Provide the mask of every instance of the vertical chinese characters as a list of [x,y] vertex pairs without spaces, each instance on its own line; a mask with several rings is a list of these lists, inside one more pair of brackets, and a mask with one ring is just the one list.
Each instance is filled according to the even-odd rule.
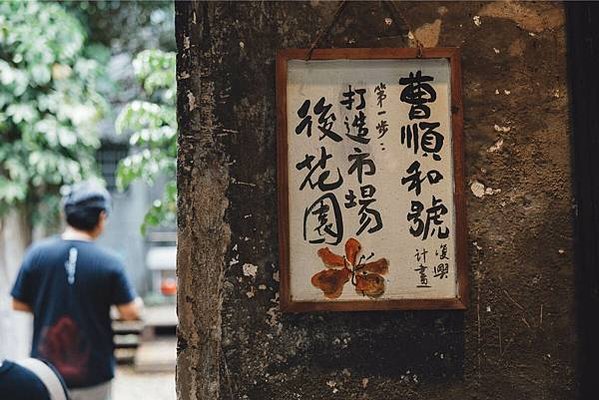
[[[344,110],[350,112],[345,117],[346,137],[352,142],[353,150],[347,157],[349,164],[347,175],[355,178],[352,186],[348,183],[349,187],[345,196],[344,208],[349,209],[357,208],[359,226],[355,234],[359,236],[366,232],[371,235],[383,229],[383,222],[381,214],[376,205],[376,196],[377,189],[373,184],[368,182],[370,177],[374,176],[377,171],[376,161],[366,147],[371,141],[370,131],[367,125],[367,116],[364,111],[366,107],[366,88],[353,88],[351,83],[342,94],[342,99],[340,103]],[[376,104],[381,104],[384,99],[379,93]]]
[[330,169],[329,162],[335,157],[327,149],[328,142],[339,142],[343,140],[341,136],[333,130],[334,123],[337,119],[336,115],[331,111],[332,105],[326,101],[325,97],[321,97],[312,108],[310,99],[305,99],[297,111],[300,121],[295,128],[296,135],[305,135],[307,139],[312,138],[313,117],[318,116],[317,127],[320,132],[317,140],[321,143],[318,154],[305,154],[303,159],[295,164],[295,169],[303,174],[303,179],[298,187],[299,191],[309,190],[315,192],[316,200],[305,209],[303,217],[303,239],[311,244],[320,244],[324,243],[335,245],[342,241],[344,232],[343,217],[338,199],[333,191],[341,186],[344,181],[340,168]]
[[[437,93],[433,85],[435,80],[433,76],[423,74],[421,70],[408,72],[407,76],[400,77],[399,82],[401,87],[400,102],[410,105],[407,114],[408,123],[402,123],[400,130],[400,145],[409,150],[413,157],[400,182],[407,192],[412,195],[406,215],[409,234],[425,243],[432,238],[443,240],[447,239],[450,233],[446,221],[449,211],[440,195],[434,193],[435,186],[444,180],[444,176],[436,167],[424,169],[422,160],[430,159],[435,163],[441,162],[445,138],[440,129],[441,123],[436,121],[431,109],[437,98]],[[431,288],[426,256],[428,252],[425,247],[416,251],[418,264],[414,270],[418,273],[418,288]],[[434,266],[432,272],[434,278],[442,279],[447,277],[449,264],[444,261]],[[420,198],[425,185],[431,188],[430,200]],[[444,255],[447,259],[447,244]]]
[[[297,188],[301,192],[314,192],[314,200],[305,208],[303,216],[303,239],[312,245],[325,244],[335,245],[342,242],[346,229],[344,221],[348,218],[356,218],[358,227],[348,234],[359,236],[366,234],[373,234],[383,229],[383,218],[377,206],[377,188],[372,179],[377,174],[377,165],[370,146],[374,129],[367,113],[367,108],[369,100],[376,101],[377,116],[376,129],[378,139],[382,138],[389,130],[388,122],[385,118],[384,102],[387,97],[385,84],[381,83],[373,89],[349,83],[339,87],[339,100],[337,109],[325,96],[315,96],[315,98],[304,98],[298,103],[299,107],[294,111],[298,119],[293,131],[295,135],[309,141],[318,143],[318,149],[302,155],[294,160],[295,170],[301,174],[300,178],[301,182]],[[344,215],[345,210],[354,210],[352,214]]]

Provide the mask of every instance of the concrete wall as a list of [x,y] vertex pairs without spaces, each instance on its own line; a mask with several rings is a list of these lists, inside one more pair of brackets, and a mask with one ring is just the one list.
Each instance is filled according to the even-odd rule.
[[[177,386],[180,399],[526,399],[573,399],[576,393],[574,295],[571,216],[572,208],[564,15],[561,3],[396,2],[396,10],[380,2],[349,2],[318,47],[403,47],[415,45],[406,35],[408,29],[426,46],[462,47],[471,300],[468,311],[328,313],[281,316],[278,307],[278,264],[276,200],[275,59],[277,48],[309,47],[321,29],[327,29],[338,7],[338,2],[313,2],[177,3],[179,153],[179,348]],[[257,275],[245,275],[243,265],[257,266]]]
[[31,239],[31,228],[24,216],[23,210],[16,208],[4,214],[0,220],[0,360],[7,359],[16,360],[28,357],[30,353],[33,322],[32,314],[12,310],[12,299],[10,292],[18,274],[24,253]]
[[146,252],[145,247],[145,239],[140,232],[140,227],[150,203],[147,185],[141,182],[134,182],[125,193],[111,192],[113,199],[113,209],[103,234],[98,240],[99,245],[112,250],[122,257],[125,264],[127,273],[139,294],[144,295],[148,288],[149,279],[145,261]]

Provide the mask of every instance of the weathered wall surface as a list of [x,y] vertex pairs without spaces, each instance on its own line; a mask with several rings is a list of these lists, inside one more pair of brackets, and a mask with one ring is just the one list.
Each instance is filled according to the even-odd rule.
[[12,310],[12,299],[10,292],[18,274],[24,253],[31,240],[31,228],[22,209],[14,209],[4,215],[0,219],[0,359],[20,359],[25,358],[30,354],[33,323],[31,314]]
[[467,312],[381,312],[281,315],[278,309],[277,225],[276,206],[275,54],[282,47],[309,47],[321,29],[327,29],[339,3],[311,2],[177,3],[179,153],[179,327],[178,392],[180,399],[526,399],[571,399],[575,397],[574,281],[571,248],[571,203],[567,89],[563,8],[560,3],[397,2],[396,10],[381,2],[349,2],[319,47],[404,47],[415,44],[405,35],[409,29],[426,46],[462,47],[471,293],[471,303]]

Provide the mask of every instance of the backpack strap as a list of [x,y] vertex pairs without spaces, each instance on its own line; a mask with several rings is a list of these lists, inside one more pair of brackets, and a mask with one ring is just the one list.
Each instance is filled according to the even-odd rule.
[[34,373],[42,382],[48,391],[51,400],[67,400],[65,390],[61,381],[52,368],[42,361],[34,358],[30,358],[16,362],[18,364]]

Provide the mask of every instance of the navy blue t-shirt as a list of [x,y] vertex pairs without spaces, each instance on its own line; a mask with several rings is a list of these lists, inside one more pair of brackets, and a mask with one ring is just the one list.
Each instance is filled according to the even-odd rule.
[[119,258],[91,242],[63,239],[56,237],[35,243],[27,252],[11,293],[12,297],[32,307],[34,316],[34,329],[31,356],[49,361],[60,373],[69,388],[93,386],[110,380],[114,377],[113,335],[110,316],[110,306],[130,303],[137,295],[126,276],[123,265]]

